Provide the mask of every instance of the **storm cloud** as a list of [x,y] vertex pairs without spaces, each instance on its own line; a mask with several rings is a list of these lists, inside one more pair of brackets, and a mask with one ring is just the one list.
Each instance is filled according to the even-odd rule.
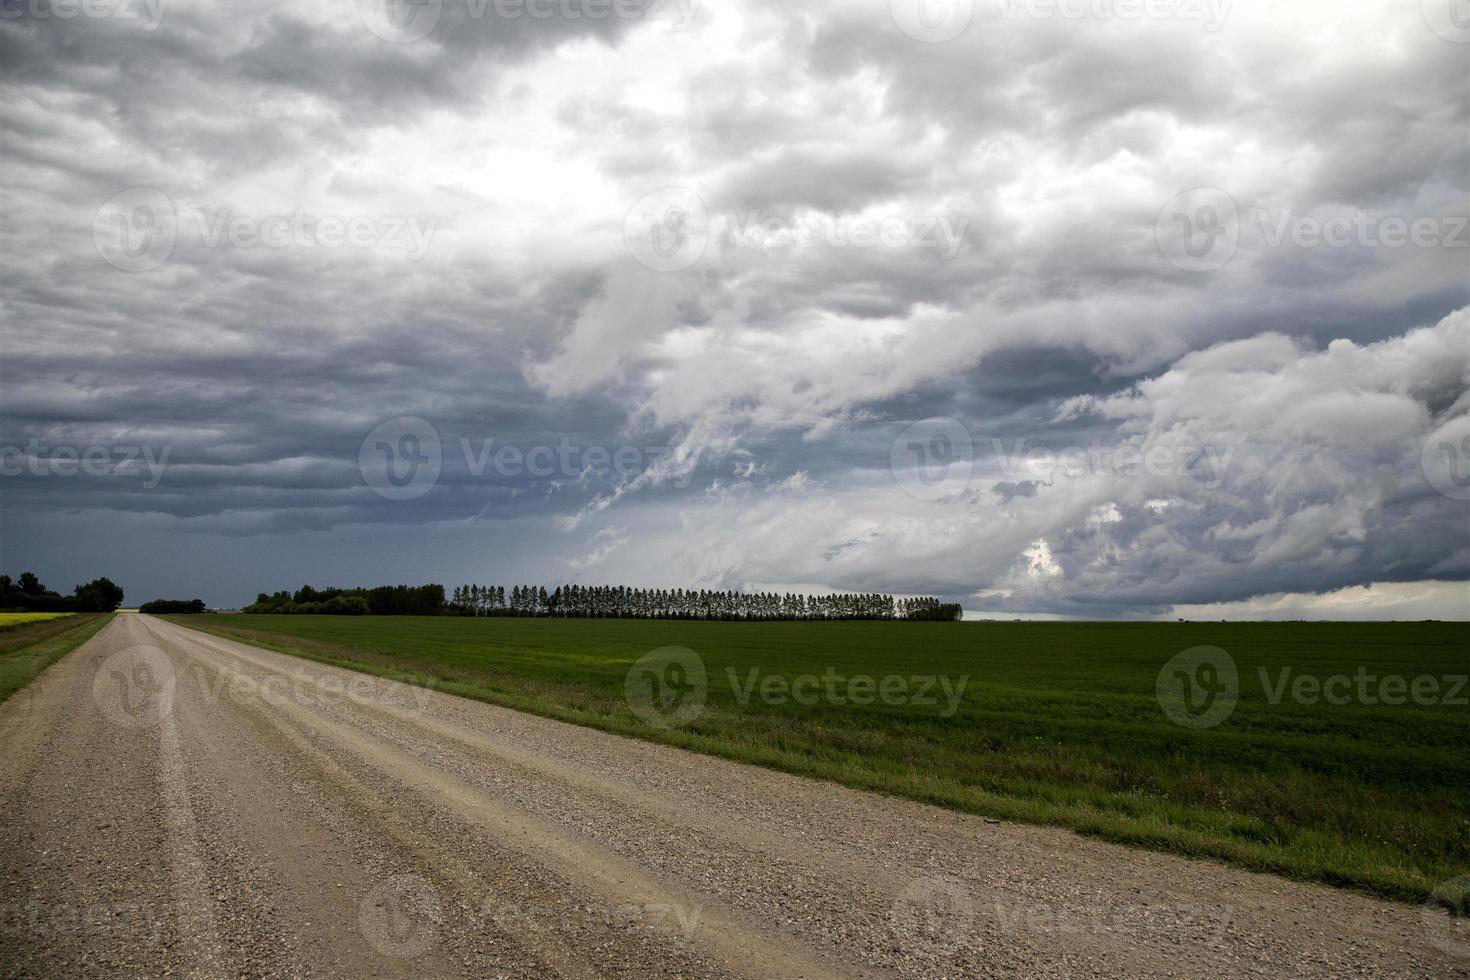
[[4,280],[0,282],[0,565],[64,585],[109,573],[136,599],[195,593],[226,607],[298,582],[566,581],[939,594],[982,616],[1335,615],[1330,596],[1401,590],[1374,608],[1392,617],[1470,613],[1470,41],[1433,3],[1065,2],[849,3],[622,2],[225,4],[130,0],[86,5],[25,0],[0,17]]

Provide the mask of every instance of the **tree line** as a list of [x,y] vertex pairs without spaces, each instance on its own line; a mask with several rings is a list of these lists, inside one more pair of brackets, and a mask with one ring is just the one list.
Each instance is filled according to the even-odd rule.
[[105,576],[75,587],[72,596],[64,596],[45,587],[33,572],[25,571],[14,581],[7,575],[0,575],[0,609],[30,612],[112,612],[122,605],[124,590]]
[[684,589],[645,589],[620,586],[565,585],[549,591],[543,586],[513,586],[508,594],[504,586],[482,586],[473,584],[457,587],[450,598],[449,612],[460,615],[479,616],[664,619],[749,621],[852,620],[883,620],[958,621],[963,609],[958,603],[943,603],[932,597],[898,599],[878,593],[815,595]]
[[256,602],[241,610],[246,613],[355,615],[439,615],[448,612],[443,585],[427,584],[419,586],[398,585],[367,588],[334,588],[317,589],[307,585],[293,593],[285,590],[271,594],[259,593]]
[[442,584],[345,589],[304,586],[295,592],[262,593],[242,612],[264,614],[374,615],[448,615],[490,617],[607,618],[748,621],[851,620],[957,621],[961,616],[962,606],[929,597],[897,599],[890,595],[874,593],[847,593],[827,595],[683,589],[646,589],[621,586],[564,585],[548,590],[545,586],[519,585],[510,587],[469,584],[456,587],[447,599]]
[[142,604],[139,608],[139,612],[149,614],[198,614],[206,612],[205,602],[198,598],[190,600],[170,600],[158,599]]

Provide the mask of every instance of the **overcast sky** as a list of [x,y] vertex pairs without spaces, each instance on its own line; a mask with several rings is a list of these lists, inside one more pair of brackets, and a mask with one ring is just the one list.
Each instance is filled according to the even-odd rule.
[[935,594],[963,602],[970,615],[1470,617],[1470,37],[1447,0],[1232,2],[1222,0],[849,0],[796,4],[694,0],[266,2],[6,0],[0,25],[4,165],[0,294],[0,565],[62,588],[107,573],[137,602],[167,595],[237,606],[260,592],[311,584],[568,582]]

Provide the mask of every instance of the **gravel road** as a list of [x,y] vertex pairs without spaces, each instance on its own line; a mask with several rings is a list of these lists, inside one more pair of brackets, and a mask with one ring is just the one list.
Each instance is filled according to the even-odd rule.
[[1464,920],[1330,889],[1086,840],[1061,830],[1003,824],[630,740],[288,657],[139,615],[125,613],[0,708],[0,976],[93,976],[856,977],[1237,977],[1470,976],[1470,932]]

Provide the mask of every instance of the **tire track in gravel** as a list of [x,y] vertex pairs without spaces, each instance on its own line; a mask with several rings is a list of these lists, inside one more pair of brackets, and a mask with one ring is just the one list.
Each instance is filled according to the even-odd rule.
[[[342,977],[402,973],[410,960],[399,954],[414,943],[413,935],[394,935],[396,911],[378,905],[413,898],[395,883],[417,881],[432,872],[444,894],[479,895],[496,876],[496,862],[480,861],[477,866],[422,847],[423,821],[383,808],[384,788],[369,786],[339,758],[305,732],[251,703],[218,695],[214,682],[196,683],[186,670],[184,687],[194,696],[185,702],[201,720],[193,729],[202,754],[217,759],[238,755],[221,808],[228,830],[250,854],[275,853],[272,905],[285,909],[287,920],[312,924],[313,950],[292,949],[290,975],[318,972]],[[449,933],[411,958],[414,972],[432,976],[476,976],[493,966],[497,976],[597,976],[572,948],[554,937],[534,948],[489,922],[475,921],[454,933],[437,914],[434,919],[405,917],[397,926],[422,927]],[[464,955],[454,941],[472,931],[492,946],[477,957]],[[217,664],[210,665],[211,673],[230,678]]]
[[[506,931],[504,920],[524,926],[523,917],[507,916],[489,901],[514,898],[513,908],[547,909],[569,893],[571,884],[562,878],[553,882],[557,896],[527,886],[541,869],[500,848],[477,846],[473,858],[461,857],[443,843],[464,839],[466,827],[442,827],[442,818],[426,805],[405,814],[403,786],[329,736],[310,717],[280,712],[278,704],[263,713],[250,697],[242,703],[225,696],[215,702],[243,717],[245,724],[267,731],[289,757],[288,771],[297,779],[308,775],[315,785],[314,804],[343,811],[335,823],[348,824],[378,845],[387,844],[397,861],[372,856],[361,861],[378,869],[379,886],[401,879],[432,878],[438,891],[462,901],[472,912],[452,930],[436,918],[434,926],[447,934],[440,937],[447,942],[471,933],[495,932],[495,942],[516,947],[518,962],[500,964],[506,975],[587,977],[611,975],[611,971],[596,969],[577,946],[543,927],[530,929],[519,935]],[[222,664],[189,655],[191,663],[212,675],[201,686],[215,691],[239,675]],[[443,833],[433,840],[425,838],[424,823],[439,820]],[[617,938],[605,930],[593,940],[603,948]],[[664,959],[677,965],[676,951],[664,950]],[[413,956],[415,968],[425,966],[421,954]],[[442,963],[432,975],[448,972]],[[646,965],[639,975],[655,975]],[[395,802],[391,809],[382,804],[387,798]],[[707,974],[718,972],[706,963]]]
[[110,626],[52,666],[0,706],[0,946],[0,977],[56,977],[114,975],[183,975],[190,965],[180,954],[176,925],[168,913],[172,898],[159,795],[158,741],[153,732],[112,725],[97,708],[92,686],[118,633]]
[[[350,708],[375,737],[413,744],[436,756],[462,747],[485,769],[502,761],[596,798],[605,814],[569,812],[573,826],[598,818],[625,824],[641,812],[689,832],[683,854],[693,864],[709,839],[738,865],[757,852],[785,878],[761,897],[783,917],[807,903],[820,908],[819,921],[798,930],[805,940],[829,924],[838,935],[871,928],[874,918],[890,919],[919,891],[919,917],[944,924],[944,890],[957,880],[977,901],[960,916],[974,943],[922,940],[899,956],[858,956],[866,964],[917,976],[959,965],[985,975],[1053,959],[1068,964],[1065,974],[1217,976],[1221,968],[1270,974],[1289,962],[1302,975],[1364,972],[1361,960],[1378,961],[1386,950],[1397,950],[1368,974],[1414,976],[1424,961],[1465,970],[1426,946],[1416,910],[1375,902],[1362,896],[1081,839],[1049,828],[996,827],[976,818],[707,758],[435,693],[420,715],[377,703]],[[297,678],[350,672],[209,636],[201,643],[254,666]],[[887,821],[846,819],[853,803],[879,812]],[[393,724],[374,725],[369,715],[394,715]],[[557,793],[556,803],[574,812],[566,794]],[[866,915],[840,906],[851,899]],[[781,906],[793,892],[802,901]]]
[[[490,795],[353,726],[287,699],[273,706],[279,715],[313,732],[393,778],[398,785],[457,814],[462,819],[498,832],[499,838],[613,907],[623,904],[657,908],[699,908],[697,939],[720,963],[742,963],[758,977],[837,978],[846,975],[775,932],[761,930],[734,913],[656,879],[632,863]],[[209,660],[200,645],[193,644],[185,653],[189,660],[215,672],[217,679],[229,669]],[[236,653],[236,662],[249,661]]]
[[[560,759],[493,738],[484,731],[399,706],[381,698],[368,704],[354,703],[345,709],[357,715],[383,715],[399,726],[419,733],[413,738],[421,752],[465,751],[475,765],[509,764],[528,777],[542,781],[551,780],[595,799],[594,811],[572,823],[586,828],[590,820],[613,813],[624,824],[637,815],[655,834],[670,821],[702,838],[720,840],[725,857],[734,846],[742,849],[740,865],[757,861],[770,865],[770,874],[787,879],[786,889],[812,904],[837,892],[842,906],[886,906],[916,883],[913,867],[898,869],[808,839],[800,841],[753,828],[747,821],[702,810],[666,796],[653,801],[647,792]],[[196,646],[228,656],[235,664],[247,664],[267,677],[299,683],[335,669],[324,665],[299,666],[288,659],[274,662],[213,638],[202,638]],[[1165,975],[1177,966],[1171,959],[1141,945],[1134,953],[1134,967]],[[1099,949],[1107,944],[1107,937],[1080,932],[1068,938],[1070,947],[1079,952]],[[993,929],[1002,928],[1004,913],[983,904],[974,908],[975,917],[990,921]],[[818,877],[825,879],[821,895],[804,885]],[[834,948],[841,946],[841,934],[826,937]],[[754,888],[756,905],[767,900]],[[808,929],[816,932],[827,923],[815,922]],[[378,738],[393,739],[394,733],[380,732]],[[568,814],[542,814],[550,819]],[[693,857],[686,849],[681,860]],[[342,671],[346,681],[352,672]]]
[[167,851],[175,909],[178,918],[182,953],[193,974],[212,977],[225,975],[227,971],[219,953],[220,941],[204,860],[199,845],[193,809],[185,782],[177,721],[170,709],[159,725],[159,776]]

